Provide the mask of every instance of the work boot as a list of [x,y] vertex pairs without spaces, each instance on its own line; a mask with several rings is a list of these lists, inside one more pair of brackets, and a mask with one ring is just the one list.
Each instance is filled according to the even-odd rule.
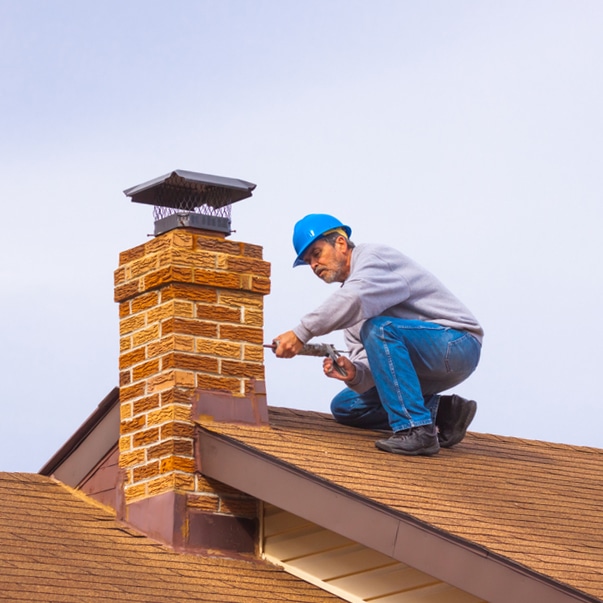
[[377,448],[392,453],[412,456],[421,455],[429,456],[437,454],[440,448],[436,430],[433,425],[426,425],[395,432],[389,439],[378,440],[375,444]]
[[465,399],[457,395],[446,395],[440,397],[438,409],[435,423],[438,430],[438,438],[440,446],[444,448],[452,447],[462,441],[466,434],[468,428],[476,413],[477,405],[475,401]]

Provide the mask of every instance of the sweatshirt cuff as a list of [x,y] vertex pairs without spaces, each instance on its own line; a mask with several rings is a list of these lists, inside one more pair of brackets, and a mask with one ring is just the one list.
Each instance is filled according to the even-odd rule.
[[302,343],[306,344],[313,336],[311,332],[307,329],[300,323],[299,325],[292,329],[295,334]]

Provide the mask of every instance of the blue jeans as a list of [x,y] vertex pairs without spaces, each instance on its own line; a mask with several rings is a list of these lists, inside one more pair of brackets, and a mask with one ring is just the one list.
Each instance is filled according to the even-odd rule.
[[469,333],[425,321],[379,316],[368,320],[363,324],[360,334],[368,359],[375,386],[361,395],[348,388],[339,393],[331,402],[331,411],[337,421],[344,424],[371,429],[398,431],[435,422],[439,398],[437,394],[462,382],[476,369],[479,359],[482,345]]

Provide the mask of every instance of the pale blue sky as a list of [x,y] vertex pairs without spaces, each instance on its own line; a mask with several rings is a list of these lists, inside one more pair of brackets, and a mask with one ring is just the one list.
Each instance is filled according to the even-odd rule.
[[[178,168],[245,179],[258,184],[254,197],[233,206],[233,239],[261,244],[273,270],[271,295],[265,301],[266,340],[290,328],[329,293],[329,288],[302,268],[292,270],[291,228],[307,212],[330,212],[352,226],[355,241],[384,241],[401,249],[438,275],[477,315],[486,331],[481,367],[457,392],[476,398],[479,408],[472,430],[603,448],[598,381],[601,362],[603,287],[602,276],[603,4],[598,0],[449,1],[257,0],[167,1],[0,0],[0,194],[3,223],[0,276],[3,288],[2,404],[5,418],[0,429],[0,469],[37,471],[117,384],[118,314],[113,299],[113,275],[119,252],[144,242],[153,229],[151,208],[130,203],[122,190]],[[284,360],[266,357],[269,404],[326,411],[339,385],[322,377],[319,359]],[[322,339],[340,343],[340,335]]]

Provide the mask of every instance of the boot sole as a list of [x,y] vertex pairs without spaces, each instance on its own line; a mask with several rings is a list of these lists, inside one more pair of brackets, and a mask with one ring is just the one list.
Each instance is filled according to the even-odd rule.
[[376,441],[375,446],[379,449],[388,452],[408,456],[431,456],[437,454],[440,449],[439,442],[430,447],[413,450],[408,450],[389,445],[386,441]]

